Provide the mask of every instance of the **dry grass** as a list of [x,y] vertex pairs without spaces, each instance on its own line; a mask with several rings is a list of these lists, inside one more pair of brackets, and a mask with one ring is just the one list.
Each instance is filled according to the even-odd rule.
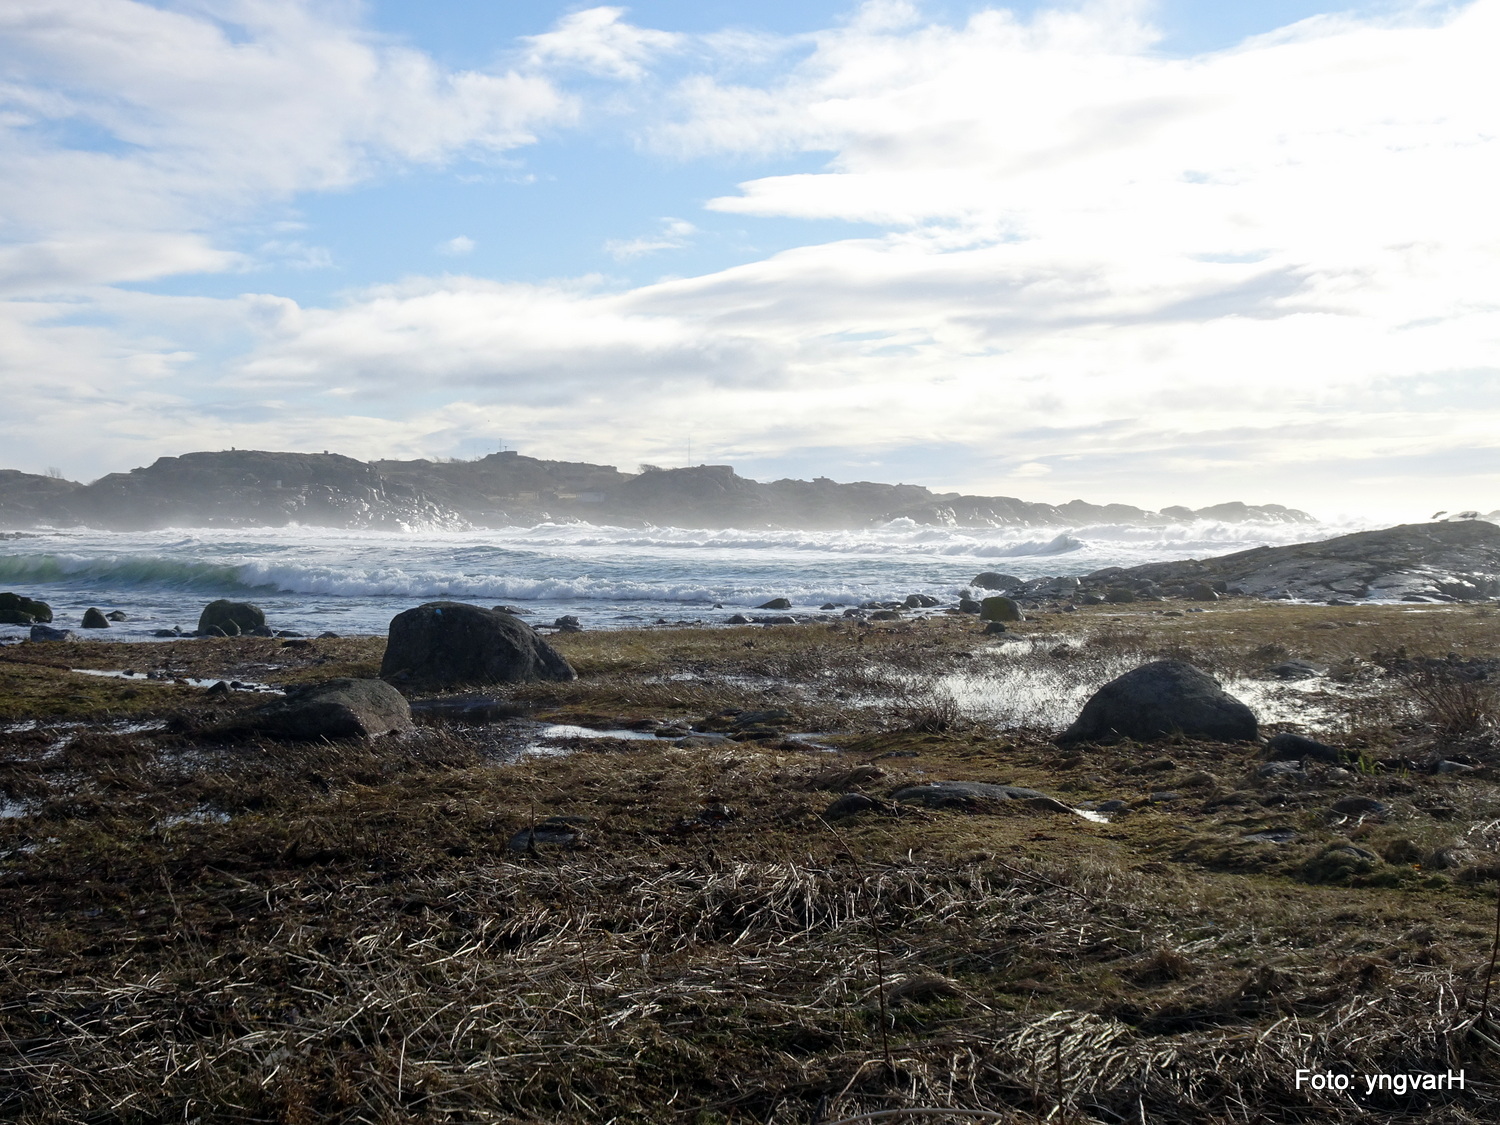
[[[1374,611],[1228,604],[1201,615],[1062,613],[1018,626],[1013,638],[1038,642],[1018,666],[1081,685],[1122,661],[1176,651],[1230,676],[1261,677],[1270,650],[1367,671],[1331,696],[1335,724],[1367,730],[1369,773],[1312,767],[1298,779],[1259,779],[1256,750],[1180,740],[1061,753],[1039,732],[984,721],[934,684],[995,655],[971,622],[582,634],[557,639],[583,674],[579,683],[526,689],[553,716],[616,725],[647,717],[700,721],[731,707],[785,709],[784,730],[828,730],[838,753],[816,753],[776,736],[696,750],[663,743],[586,740],[569,757],[519,757],[530,727],[423,728],[409,738],[354,745],[205,744],[188,734],[47,726],[0,736],[0,787],[22,814],[0,820],[0,1116],[24,1122],[164,1121],[825,1122],[896,1109],[972,1107],[1013,1122],[1493,1121],[1500,1031],[1478,1013],[1491,950],[1500,799],[1487,773],[1436,777],[1372,764],[1442,738],[1370,658],[1376,648],[1485,656],[1485,620],[1472,610]],[[878,796],[934,777],[1032,784],[1071,802],[1120,798],[1130,811],[1109,823],[1001,806],[978,815],[902,809],[825,822],[821,811],[846,786]],[[160,656],[208,677],[284,660],[257,680],[368,667],[379,644],[352,639],[315,667],[235,642],[192,642]],[[1366,1073],[1467,1070],[1464,1092],[1348,1098],[1296,1088],[1299,1067]],[[74,675],[32,667],[17,708],[66,703]],[[577,845],[511,851],[512,835],[553,817],[571,817]],[[1392,857],[1356,870],[1309,867],[1328,848],[1351,844]],[[1386,802],[1384,817],[1330,820],[1329,803],[1353,792]],[[1468,879],[1426,864],[1440,846],[1472,852]],[[222,710],[182,688],[154,709]],[[1286,844],[1250,839],[1273,828],[1294,833]],[[1376,624],[1315,627],[1347,616]]]

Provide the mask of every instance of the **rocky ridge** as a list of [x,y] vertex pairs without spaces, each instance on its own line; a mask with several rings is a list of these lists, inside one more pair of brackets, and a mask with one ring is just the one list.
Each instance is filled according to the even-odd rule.
[[626,473],[613,466],[537,459],[508,450],[471,461],[380,460],[367,463],[339,455],[234,450],[190,453],[85,484],[11,470],[0,471],[0,527],[90,526],[119,530],[142,530],[173,526],[311,526],[356,528],[495,527],[562,519],[630,526],[671,525],[711,528],[857,529],[903,519],[927,526],[1020,527],[1077,527],[1104,522],[1160,527],[1190,518],[1311,524],[1311,515],[1278,505],[1251,506],[1238,502],[1197,510],[1175,507],[1158,512],[1121,504],[1091,504],[1078,499],[1058,506],[1018,499],[939,493],[918,485],[783,479],[764,483],[739,476],[730,465],[707,465]]

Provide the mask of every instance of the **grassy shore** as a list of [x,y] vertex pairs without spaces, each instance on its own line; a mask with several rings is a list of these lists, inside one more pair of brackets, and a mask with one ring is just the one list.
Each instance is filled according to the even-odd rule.
[[[425,726],[400,739],[312,745],[219,741],[202,733],[265,695],[209,693],[176,680],[220,679],[272,685],[376,672],[384,639],[350,638],[293,645],[262,638],[9,646],[0,652],[0,1116],[26,1122],[826,1122],[897,1108],[969,1107],[1017,1122],[1494,1121],[1499,1115],[1500,985],[1483,1015],[1495,928],[1500,809],[1489,686],[1403,665],[1391,655],[1500,658],[1500,618],[1490,606],[1302,607],[1231,600],[1188,614],[1165,602],[1044,614],[995,637],[952,615],[891,623],[587,632],[554,638],[581,678],[507,693],[536,707],[535,721]],[[1263,777],[1260,747],[1179,740],[1061,750],[1049,741],[1086,693],[1119,671],[1164,654],[1189,659],[1220,677],[1281,729],[1316,735],[1353,751],[1347,768],[1312,763],[1294,775]],[[1072,805],[1123,801],[1105,822],[1013,803],[937,811],[890,803],[899,786],[937,779],[1032,785]],[[537,723],[727,733],[730,741],[539,737]],[[1463,1090],[1367,1093],[1363,1075],[1462,1071]],[[1289,656],[1327,666],[1327,676],[1287,686],[1264,670]],[[1301,1068],[1360,1076],[1347,1094],[1297,1084]],[[877,803],[856,817],[824,815],[832,800],[857,790]],[[513,848],[516,833],[551,823],[569,843]],[[1349,795],[1380,800],[1384,813],[1339,815],[1330,806]],[[161,679],[89,677],[73,669],[150,672]],[[1437,757],[1476,768],[1430,774]]]

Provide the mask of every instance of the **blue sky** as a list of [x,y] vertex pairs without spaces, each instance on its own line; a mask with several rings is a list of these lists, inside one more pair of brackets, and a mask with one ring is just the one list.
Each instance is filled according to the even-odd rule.
[[1279,500],[1331,514],[1497,506],[1497,340],[1496,109],[1483,46],[1500,26],[1500,1],[1353,5],[1111,0],[1067,4],[646,2],[631,5],[297,0],[14,0],[0,12],[0,381],[27,409],[0,421],[5,466],[87,478],[197,447],[333,448],[358,456],[468,456],[506,444],[538,455],[634,464],[724,460],[750,475],[885,479],[1042,499],[1182,503]]

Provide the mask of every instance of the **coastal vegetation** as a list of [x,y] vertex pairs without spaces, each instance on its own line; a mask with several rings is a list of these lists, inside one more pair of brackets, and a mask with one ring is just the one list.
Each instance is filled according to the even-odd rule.
[[[1500,617],[1492,605],[1292,606],[1228,597],[1186,614],[1167,601],[1034,611],[995,634],[954,613],[885,621],[561,633],[550,638],[579,678],[504,687],[503,698],[531,716],[475,724],[426,719],[402,737],[295,743],[223,734],[280,686],[377,675],[385,638],[226,638],[16,645],[0,649],[0,903],[4,908],[0,1114],[18,1121],[839,1122],[863,1113],[922,1107],[983,1109],[1013,1122],[1493,1121],[1500,992],[1491,988],[1500,823],[1492,666]],[[1337,749],[1333,760],[1278,760],[1263,743],[1166,738],[1060,747],[1053,740],[1095,688],[1134,666],[1161,658],[1191,662],[1252,706],[1265,736],[1293,732]],[[1354,1075],[1465,1073],[1463,1088],[1340,1093],[1299,1081],[1298,1070]],[[934,780],[1028,786],[1055,799],[909,804],[894,794]]]

